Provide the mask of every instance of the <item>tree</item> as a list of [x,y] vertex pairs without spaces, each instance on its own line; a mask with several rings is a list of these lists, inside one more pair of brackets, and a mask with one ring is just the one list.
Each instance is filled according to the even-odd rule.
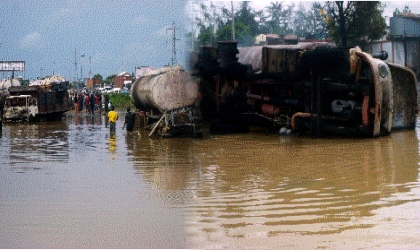
[[386,25],[385,20],[382,16],[383,8],[380,2],[368,1],[349,1],[347,2],[339,1],[325,3],[326,14],[325,18],[327,21],[328,28],[334,41],[344,47],[347,47],[348,41],[353,42],[359,42],[367,40],[374,40],[378,39],[385,34]]
[[201,30],[196,40],[197,44],[200,45],[216,45],[216,36],[212,28],[211,27]]
[[324,39],[328,37],[329,37],[329,32],[326,21],[322,15],[322,8],[320,3],[318,2],[313,2],[311,8],[308,13],[309,17],[309,25],[308,23],[309,29],[309,33],[310,37],[314,37],[317,39]]
[[210,6],[208,6],[204,3],[200,4],[200,10],[201,16],[197,16],[195,19],[199,30],[199,34],[197,38],[197,44],[205,44],[214,45],[216,44],[215,33],[216,28],[218,27],[221,21],[221,16],[217,13],[216,6],[211,2]]
[[102,75],[98,74],[96,74],[91,78],[94,79],[99,79],[100,81],[100,85],[103,86],[103,79]]
[[[249,28],[249,31],[250,35],[255,36],[259,34],[259,26],[257,21],[256,20],[256,15],[249,5],[249,2],[245,1],[241,2],[241,3],[239,11],[235,13],[235,23],[241,23]],[[236,32],[236,26],[235,28],[235,34]]]
[[297,10],[293,12],[292,19],[291,17],[292,23],[292,33],[299,37],[303,37],[307,39],[323,39],[328,37],[328,31],[327,24],[321,13],[322,8],[319,2],[313,2],[307,11],[304,5],[300,3]]
[[309,19],[311,18],[302,4],[298,4],[298,9],[295,13],[294,11],[293,26],[293,34],[297,35],[299,37],[307,37],[309,32],[309,26],[307,25],[310,21]]
[[267,15],[265,15],[264,10],[259,10],[261,11],[257,11],[253,12],[255,13],[256,21],[257,19],[259,33],[265,34],[269,33],[269,29],[267,25],[266,26],[267,20]]
[[91,78],[94,79],[98,79],[102,81],[103,79],[102,75],[98,74],[96,74]]
[[118,75],[115,74],[113,74],[109,76],[104,80],[104,84],[111,84],[111,86],[114,82],[116,76]]
[[243,46],[249,46],[253,44],[254,37],[259,34],[260,30],[257,15],[261,14],[256,12],[249,6],[249,2],[242,2],[237,10],[233,10],[234,15],[232,15],[232,10],[223,6],[219,8],[211,2],[207,5],[203,3],[199,5],[200,11],[200,15],[195,18],[198,31],[196,42],[197,45],[217,45],[217,40],[232,40],[232,16],[234,16],[235,40],[238,40],[238,45]]
[[[255,35],[252,34],[251,29],[249,25],[246,25],[240,22],[235,22],[234,26],[235,28],[235,37],[238,42],[239,47],[240,46],[250,46],[253,44]],[[219,41],[222,40],[231,40],[232,29],[232,25],[225,25],[225,26],[219,29],[218,30],[216,34]]]
[[269,7],[266,7],[267,19],[267,26],[269,33],[284,35],[288,33],[291,33],[291,30],[289,26],[291,23],[292,9],[293,11],[294,6],[293,4],[287,7],[288,8],[283,8],[283,2],[280,2],[276,1],[275,3],[271,2]]
[[355,18],[351,20],[350,24],[352,28],[349,34],[349,40],[355,42],[362,41],[377,40],[386,34],[386,30],[387,26],[385,20],[385,19],[382,15],[384,10],[382,5],[380,2],[368,1],[361,1],[356,3],[356,13]]
[[[251,46],[254,41],[254,37],[259,34],[259,26],[256,20],[256,15],[254,11],[249,7],[249,2],[242,2],[239,9],[234,16],[235,40],[237,40],[239,46]],[[225,17],[224,25],[218,28],[216,34],[217,40],[232,40],[232,27],[231,23],[232,17],[232,12],[225,8],[221,11],[223,12]]]
[[401,12],[397,7],[393,13],[394,17],[395,16],[401,13],[411,13],[411,10],[408,5],[404,5],[406,6],[404,8]]

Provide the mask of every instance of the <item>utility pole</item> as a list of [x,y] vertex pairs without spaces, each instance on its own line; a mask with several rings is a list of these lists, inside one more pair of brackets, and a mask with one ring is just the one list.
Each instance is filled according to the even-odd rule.
[[[83,72],[82,59],[80,59],[81,63],[80,62],[81,70],[81,79],[83,82]],[[82,54],[81,57],[82,58],[86,55]]]
[[176,39],[176,30],[179,29],[175,27],[175,23],[173,21],[173,26],[171,28],[167,28],[167,31],[170,30],[172,31],[172,51],[171,66],[173,66],[177,64],[176,51],[176,41],[181,39]]
[[89,56],[89,66],[90,64],[89,68],[90,66],[89,73],[89,79],[91,79],[92,72],[91,69],[91,56]]
[[78,72],[77,63],[77,52],[75,48],[75,59],[74,64],[75,68],[74,75],[74,82],[77,82],[77,76]]
[[231,1],[231,5],[232,19],[232,25],[231,23],[232,27],[232,40],[235,41],[235,35],[234,20],[234,14],[233,1]]

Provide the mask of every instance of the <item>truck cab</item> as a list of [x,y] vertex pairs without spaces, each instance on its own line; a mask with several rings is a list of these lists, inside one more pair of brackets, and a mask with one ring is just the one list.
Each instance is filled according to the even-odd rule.
[[16,96],[8,96],[5,101],[3,112],[3,121],[32,121],[37,117],[38,113],[38,106],[36,98],[35,98],[30,95],[20,95]]

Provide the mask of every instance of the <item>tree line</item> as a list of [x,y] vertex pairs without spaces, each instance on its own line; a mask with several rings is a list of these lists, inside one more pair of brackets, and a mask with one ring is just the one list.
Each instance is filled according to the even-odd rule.
[[292,3],[288,5],[283,2],[272,2],[266,7],[261,10],[254,10],[248,1],[234,2],[236,6],[229,8],[227,1],[222,4],[218,2],[204,2],[195,6],[194,23],[195,31],[187,35],[192,39],[195,49],[203,45],[217,45],[217,41],[224,40],[232,40],[232,15],[234,23],[234,34],[239,46],[251,46],[254,42],[254,38],[260,34],[276,34],[281,35],[294,34],[307,39],[321,39],[330,38],[339,46],[346,47],[350,44],[379,39],[386,34],[387,25],[383,16],[384,6],[380,1],[341,1],[311,2],[308,10],[302,3]]

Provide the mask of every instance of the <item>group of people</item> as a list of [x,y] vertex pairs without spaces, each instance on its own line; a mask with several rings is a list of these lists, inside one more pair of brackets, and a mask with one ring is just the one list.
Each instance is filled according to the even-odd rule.
[[[76,114],[86,108],[86,113],[94,115],[95,111],[99,111],[99,114],[101,114],[102,108],[102,103],[104,103],[104,111],[108,118],[110,126],[110,131],[115,133],[116,129],[115,125],[118,118],[118,114],[115,110],[115,108],[109,100],[109,96],[106,92],[103,96],[101,93],[82,93],[74,92],[70,94],[71,102],[73,106],[75,115]],[[125,116],[123,130],[124,128],[128,131],[132,131],[134,128],[135,118],[129,107],[127,107],[127,112]]]
[[108,108],[109,98],[107,94],[103,95],[99,92],[97,93],[91,92],[90,94],[88,93],[83,93],[75,92],[70,94],[71,101],[72,107],[73,105],[74,113],[76,114],[84,109],[85,109],[87,114],[88,113],[94,115],[96,110],[97,111],[99,112],[99,115],[102,111],[102,103],[105,103],[105,113],[109,112],[108,111]]

